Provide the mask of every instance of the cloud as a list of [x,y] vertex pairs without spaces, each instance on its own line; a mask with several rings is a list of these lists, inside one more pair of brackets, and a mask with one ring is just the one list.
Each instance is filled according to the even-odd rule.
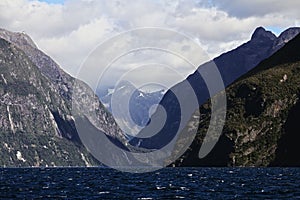
[[42,35],[46,37],[57,35],[65,31],[64,21],[61,17],[63,14],[63,9],[62,5],[50,5],[44,2],[33,1],[17,0],[5,0],[0,3],[1,14],[0,15],[1,27],[6,28],[18,31],[23,30],[27,30],[31,32],[33,36],[37,36]]
[[[108,39],[122,32],[141,27],[160,27],[174,30],[187,35],[202,47],[211,58],[231,49],[250,39],[252,33],[257,26],[263,26],[278,29],[282,29],[299,24],[299,13],[297,9],[300,5],[299,1],[287,0],[283,3],[279,1],[271,0],[262,1],[256,0],[251,1],[241,0],[224,0],[220,1],[210,0],[137,0],[131,3],[124,0],[67,0],[62,4],[51,4],[46,2],[25,0],[0,0],[0,27],[15,31],[24,31],[30,35],[41,49],[52,57],[68,72],[75,76],[83,62],[92,50]],[[153,44],[159,43],[164,44],[165,48],[174,48],[181,49],[183,54],[192,54],[194,50],[184,41],[171,41],[165,40],[169,35],[154,35],[157,41],[152,40]],[[149,58],[141,53],[138,61],[132,56],[127,58],[125,65],[119,63],[119,75],[130,66],[134,66],[132,62],[142,63]],[[173,59],[168,63],[184,73],[185,69],[178,59]],[[156,62],[165,62],[163,55],[156,57]],[[120,42],[113,51],[123,48]],[[143,40],[130,40],[138,44]],[[203,55],[194,55],[196,60]],[[144,34],[144,37],[149,37],[149,34]]]
[[75,30],[66,35],[62,36],[54,37],[43,37],[39,39],[39,47],[45,50],[60,63],[61,63],[65,70],[75,75],[79,67],[83,61],[95,47],[98,44],[102,42],[104,38],[108,38],[110,34],[114,33],[114,24],[109,21],[109,19],[104,17],[97,19],[95,19],[88,23],[80,26]]
[[213,5],[214,5],[220,9],[225,11],[229,13],[230,15],[235,16],[241,18],[245,18],[253,16],[263,17],[263,16],[271,14],[279,13],[292,17],[298,17],[298,19],[300,15],[299,12],[300,3],[299,1],[291,0],[285,0],[284,2],[276,0],[254,0],[250,1],[246,0],[224,0],[220,1],[214,1]]

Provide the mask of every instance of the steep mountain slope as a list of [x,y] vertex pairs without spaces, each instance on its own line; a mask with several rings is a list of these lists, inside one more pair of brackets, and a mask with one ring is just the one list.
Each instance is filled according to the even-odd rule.
[[206,132],[210,116],[210,102],[201,107],[200,111],[207,114],[200,121],[200,125],[197,136],[190,148],[181,159],[176,162],[176,166],[300,166],[300,157],[298,154],[300,147],[298,143],[300,139],[298,119],[300,115],[299,109],[300,101],[300,40],[300,34],[277,52],[272,56],[261,63],[255,68],[226,89],[228,105],[226,123],[221,137],[217,144],[211,153],[203,159],[198,158],[199,150]]
[[72,89],[75,79],[64,72],[52,59],[36,48],[30,37],[23,33],[14,33],[1,29],[0,32],[1,47],[0,54],[0,73],[1,119],[0,117],[1,154],[0,165],[12,166],[59,165],[63,166],[74,165],[91,165],[100,164],[87,151],[82,145],[75,127],[75,119],[80,118],[84,118],[92,123],[99,129],[104,131],[108,137],[124,141],[124,136],[112,117],[106,110],[100,102],[98,98],[88,86],[84,83],[79,81],[77,82],[83,97],[78,104],[83,103],[93,105],[95,109],[93,117],[87,116],[73,116],[71,111],[72,107]]
[[[54,62],[51,58],[40,50],[36,48],[36,46],[33,42],[29,36],[24,33],[17,33],[11,32],[0,28],[0,37],[10,42],[22,50],[29,58],[40,70],[43,76],[49,79],[53,84],[56,89],[69,106],[71,107],[72,101],[72,88],[74,84],[75,79],[61,69],[58,64]],[[92,91],[91,95],[87,96],[82,103],[91,104],[89,105],[95,104],[94,107],[97,108],[97,112],[96,119],[88,119],[93,121],[98,120],[95,124],[99,125],[98,128],[103,129],[103,127],[112,127],[114,129],[106,132],[112,137],[116,137],[123,141],[122,131],[118,127],[111,116],[110,116],[108,121],[112,124],[107,124],[102,120],[104,116],[109,115],[104,107],[96,95]],[[90,87],[86,84],[82,82],[80,85],[82,91],[91,91]]]
[[8,31],[4,29],[0,29],[0,37],[10,42],[15,45],[23,51],[38,68],[39,68],[43,75],[50,79],[55,85],[62,96],[66,98],[71,99],[71,95],[70,90],[72,86],[72,77],[66,73],[47,55],[38,49],[32,40],[27,34],[23,33],[17,33]]
[[[57,93],[55,87],[46,78],[42,76],[38,69],[25,54],[16,47],[0,38],[0,64],[1,72],[0,89],[1,103],[0,108],[1,116],[0,121],[1,153],[0,166],[31,166],[80,165],[85,165],[85,158],[87,163],[95,163],[80,144],[79,138],[69,129],[74,129],[70,112],[66,112],[68,105],[60,97]],[[65,117],[64,121],[61,117]]]
[[[181,97],[186,99],[186,105],[192,98],[194,94],[197,96],[198,104],[194,107],[188,109],[192,111],[188,115],[192,116],[194,110],[198,109],[198,106],[201,105],[207,101],[211,95],[215,95],[222,90],[216,89],[213,94],[209,94],[209,92],[205,81],[201,74],[206,74],[211,79],[215,79],[212,68],[212,66],[216,66],[220,73],[221,77],[224,82],[225,87],[229,85],[238,78],[252,69],[263,60],[270,56],[279,49],[287,42],[300,33],[300,28],[292,28],[285,31],[278,37],[261,27],[259,27],[254,32],[250,41],[231,51],[223,54],[212,61],[200,66],[196,72],[188,77],[187,79],[171,88],[164,96],[160,103],[160,105],[167,111],[167,120],[164,127],[161,130],[156,136],[148,139],[136,138],[130,142],[133,146],[138,144],[142,147],[151,149],[160,148],[168,143],[175,135],[178,128],[177,126],[182,118],[178,115],[182,114],[180,106],[174,92],[179,94]],[[150,119],[156,119],[160,118],[161,113],[157,112]],[[147,127],[140,132],[142,136],[145,132],[149,132],[149,128]],[[214,87],[220,87],[212,85]]]

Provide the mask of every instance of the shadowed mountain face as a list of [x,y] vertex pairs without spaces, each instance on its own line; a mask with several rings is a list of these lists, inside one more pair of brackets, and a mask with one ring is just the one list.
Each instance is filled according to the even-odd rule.
[[[225,88],[237,79],[258,65],[262,60],[266,59],[292,39],[300,32],[300,28],[292,28],[285,31],[278,37],[261,27],[259,27],[254,32],[250,41],[231,51],[223,54],[211,61],[199,67],[197,71],[182,82],[176,85],[168,91],[166,93],[160,103],[161,106],[163,106],[167,113],[166,123],[160,132],[154,137],[143,139],[138,137],[131,141],[131,145],[139,145],[144,148],[156,149],[166,145],[175,135],[178,129],[175,125],[180,123],[180,116],[182,113],[176,98],[179,96],[185,99],[188,103],[195,94],[197,97],[198,103],[193,105],[187,105],[188,107],[189,113],[185,113],[190,118],[196,109],[210,98],[222,90],[216,85],[209,85],[214,88],[213,93],[209,94],[206,83],[202,75],[204,75],[211,80],[217,80],[214,73],[213,66],[216,66],[220,73],[221,77],[224,82]],[[160,118],[161,113],[157,112],[150,119],[156,119]],[[140,135],[142,135],[150,131],[149,126],[141,131]],[[178,94],[174,96],[174,92]]]
[[298,120],[300,115],[299,103],[300,95],[300,53],[300,34],[281,49],[269,58],[260,63],[257,67],[252,70],[230,86],[226,90],[228,106],[227,109],[227,119],[221,137],[213,150],[204,159],[199,159],[198,153],[206,133],[210,117],[210,105],[207,103],[200,107],[200,112],[208,114],[201,119],[198,133],[189,150],[174,164],[178,166],[295,166],[300,167],[300,157],[298,153],[300,150],[299,141],[300,137]]
[[290,28],[285,31],[278,37],[269,31],[266,31],[264,28],[260,27],[255,30],[252,36],[250,41],[244,44],[236,49],[222,55],[214,59],[214,63],[215,62],[222,76],[225,86],[227,86],[234,81],[239,77],[255,67],[263,60],[269,57],[281,48],[288,42],[300,33],[300,28]]
[[77,85],[82,93],[83,98],[79,100],[78,104],[83,103],[89,105],[93,105],[95,114],[94,117],[77,115],[73,117],[72,110],[72,90],[75,79],[63,71],[52,59],[37,48],[30,38],[30,37],[23,33],[14,33],[1,29],[0,34],[0,94],[1,98],[0,113],[0,118],[1,154],[0,165],[13,166],[51,166],[55,165],[66,166],[82,166],[99,164],[87,151],[83,146],[75,127],[75,120],[82,118],[91,122],[99,129],[106,133],[110,137],[124,142],[124,136],[112,117],[106,110],[92,90],[83,82],[77,81]]

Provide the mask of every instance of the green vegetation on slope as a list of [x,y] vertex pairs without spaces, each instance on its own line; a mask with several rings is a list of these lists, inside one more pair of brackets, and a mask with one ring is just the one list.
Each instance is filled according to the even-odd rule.
[[300,91],[300,35],[299,35],[268,59],[264,61],[251,71],[226,89],[227,99],[227,116],[225,125],[221,137],[214,149],[205,159],[198,159],[198,153],[207,129],[210,118],[210,104],[208,103],[200,107],[201,117],[198,133],[190,148],[175,164],[178,166],[284,166],[300,166],[300,158],[297,154],[300,149],[295,140],[300,140],[299,133],[293,131],[298,126],[291,117],[300,117],[299,103]]

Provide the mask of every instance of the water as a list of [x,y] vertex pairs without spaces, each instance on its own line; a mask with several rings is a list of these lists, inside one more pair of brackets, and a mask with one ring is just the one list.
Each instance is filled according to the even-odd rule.
[[23,199],[43,199],[47,198],[62,199],[146,199],[178,199],[182,198],[191,199],[282,199],[293,199],[300,198],[300,168],[167,168],[155,172],[143,174],[137,174],[123,173],[115,170],[103,168],[22,168],[16,169],[2,168],[0,171],[0,199],[10,199],[14,198]]

